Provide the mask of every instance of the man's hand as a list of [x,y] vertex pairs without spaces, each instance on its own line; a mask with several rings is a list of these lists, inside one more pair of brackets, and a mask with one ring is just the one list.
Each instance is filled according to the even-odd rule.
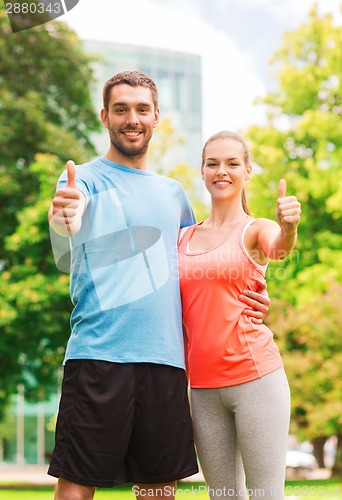
[[81,226],[83,213],[85,205],[85,197],[82,192],[76,188],[76,168],[75,164],[71,159],[66,163],[67,173],[67,182],[66,186],[57,190],[49,210],[48,219],[50,224],[55,231],[62,236],[70,236],[76,234],[79,230]]
[[250,307],[243,310],[243,314],[251,317],[251,321],[256,324],[262,324],[264,319],[269,311],[270,299],[266,290],[266,287],[255,292],[250,290],[244,290],[242,294],[239,296],[239,300]]

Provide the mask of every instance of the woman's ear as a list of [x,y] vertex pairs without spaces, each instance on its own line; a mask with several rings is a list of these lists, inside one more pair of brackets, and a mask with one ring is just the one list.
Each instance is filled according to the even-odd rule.
[[252,175],[252,166],[250,163],[246,168],[246,173],[244,179],[245,180],[249,180]]

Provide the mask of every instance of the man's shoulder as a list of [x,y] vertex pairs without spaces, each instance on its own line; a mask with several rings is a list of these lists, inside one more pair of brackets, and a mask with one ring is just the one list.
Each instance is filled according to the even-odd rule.
[[162,183],[164,183],[170,187],[177,190],[186,192],[185,191],[181,183],[177,180],[173,178],[163,175],[156,173],[154,174],[156,177]]
[[99,179],[103,177],[103,170],[105,169],[105,165],[100,157],[91,160],[82,164],[76,165],[76,179],[83,182],[87,185],[89,189],[93,186],[98,185]]
[[[101,163],[100,158],[96,158],[84,163],[76,163],[76,181],[88,180],[92,177],[95,171],[99,169]],[[58,180],[58,183],[65,183],[67,180],[67,170],[65,169],[61,174]]]
[[92,171],[101,167],[102,163],[100,156],[87,162],[80,164],[77,165],[77,169],[81,172]]

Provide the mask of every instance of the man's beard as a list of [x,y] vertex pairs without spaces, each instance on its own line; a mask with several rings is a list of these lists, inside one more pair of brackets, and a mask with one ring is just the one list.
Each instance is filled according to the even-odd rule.
[[128,157],[140,157],[145,155],[148,149],[149,141],[144,141],[140,147],[133,144],[131,146],[127,146],[120,140],[116,134],[109,130],[110,140],[115,149],[117,149],[119,152]]

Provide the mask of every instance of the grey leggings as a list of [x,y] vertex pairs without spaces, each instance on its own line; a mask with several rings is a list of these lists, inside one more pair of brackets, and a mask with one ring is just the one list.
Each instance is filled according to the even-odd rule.
[[290,392],[284,369],[281,368],[254,381],[235,386],[216,389],[191,389],[191,404],[196,446],[200,462],[211,500],[238,499],[247,499],[247,491],[250,500],[263,499],[284,500],[284,488],[287,442],[290,414]]

